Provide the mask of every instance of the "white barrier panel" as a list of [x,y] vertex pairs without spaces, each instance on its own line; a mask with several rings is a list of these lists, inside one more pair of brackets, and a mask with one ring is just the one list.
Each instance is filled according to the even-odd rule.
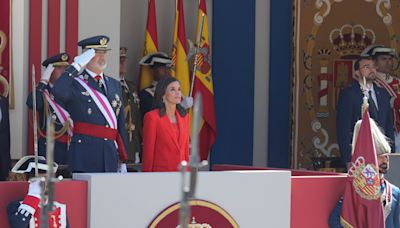
[[[126,174],[110,173],[86,174],[85,173],[74,174],[74,179],[88,181],[88,227],[94,228],[127,227],[147,227],[156,216],[169,206],[179,201],[181,196],[181,173],[130,173]],[[227,172],[199,172],[196,193],[196,198],[214,203],[221,207],[233,217],[240,227],[290,227],[290,171],[231,171]]]

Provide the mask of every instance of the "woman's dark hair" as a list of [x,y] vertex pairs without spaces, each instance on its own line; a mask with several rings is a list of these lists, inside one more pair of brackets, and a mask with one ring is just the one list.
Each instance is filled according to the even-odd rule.
[[[166,109],[165,105],[163,101],[163,96],[165,95],[168,85],[172,83],[173,82],[180,82],[175,78],[169,75],[164,77],[158,81],[155,92],[153,103],[153,109],[159,109],[160,111],[160,116],[164,116],[166,113]],[[186,109],[184,108],[179,104],[177,104],[176,107],[177,110],[182,117],[186,115],[187,113]]]

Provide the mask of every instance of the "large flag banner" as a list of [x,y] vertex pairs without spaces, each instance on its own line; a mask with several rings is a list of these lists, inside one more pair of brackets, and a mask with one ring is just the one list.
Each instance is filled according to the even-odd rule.
[[172,60],[171,75],[177,78],[181,85],[181,89],[184,96],[188,96],[190,88],[189,75],[189,66],[187,58],[187,45],[185,31],[184,15],[183,6],[183,0],[176,0],[176,6],[175,25],[173,39]]
[[[11,68],[11,35],[10,37],[11,31],[11,0],[0,0],[0,95],[7,97],[10,91]],[[13,102],[10,103],[13,105]]]
[[352,157],[352,165],[349,170],[345,190],[341,215],[341,224],[346,228],[366,227],[375,228],[385,228],[385,222],[383,209],[381,201],[380,182],[379,171],[376,152],[374,142],[372,136],[369,116],[368,111],[365,111],[363,115],[361,126],[357,138],[353,156]]
[[[216,121],[214,103],[214,95],[213,82],[211,68],[211,50],[209,41],[207,12],[205,0],[199,0],[199,6],[197,27],[196,31],[201,33],[200,36],[200,43],[195,43],[199,47],[199,51],[197,54],[197,64],[194,81],[193,90],[194,98],[199,91],[202,95],[203,99],[203,107],[202,109],[203,113],[200,131],[200,155],[202,160],[208,159],[208,154],[215,141],[216,135]],[[198,33],[195,37],[199,37]]]
[[[143,56],[147,55],[148,54],[153,53],[158,51],[158,41],[157,30],[156,17],[155,0],[149,0],[148,3],[148,8],[147,23],[145,35],[145,41],[144,45]],[[139,77],[139,90],[141,90],[150,86],[153,80],[153,76],[149,66],[140,66]]]

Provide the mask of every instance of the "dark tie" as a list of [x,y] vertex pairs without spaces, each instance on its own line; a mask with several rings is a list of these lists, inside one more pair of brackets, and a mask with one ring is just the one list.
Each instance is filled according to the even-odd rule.
[[369,100],[368,98],[369,106],[369,112],[372,118],[376,120],[377,122],[378,116],[378,110],[373,98],[372,99],[372,94],[370,89],[369,94]]
[[99,75],[97,75],[96,74],[95,79],[97,82],[99,87],[104,95],[106,94],[105,91],[105,89],[101,79],[103,78]]

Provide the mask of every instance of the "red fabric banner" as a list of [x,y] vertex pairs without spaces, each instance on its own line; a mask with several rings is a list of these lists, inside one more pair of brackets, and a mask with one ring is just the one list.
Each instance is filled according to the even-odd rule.
[[11,76],[11,41],[10,37],[11,27],[11,0],[0,0],[0,95],[6,96],[8,95],[7,91],[9,91],[9,84]]
[[[158,50],[158,38],[157,31],[156,16],[156,12],[155,1],[153,0],[149,0],[148,3],[148,9],[147,22],[145,34],[145,41],[144,45],[143,54],[142,56],[145,56],[151,53],[157,52]],[[153,80],[153,76],[151,71],[149,67],[147,66],[140,66],[139,79],[139,90],[145,89],[146,88],[150,86]]]
[[353,156],[352,157],[352,165],[349,169],[347,183],[346,183],[341,216],[341,224],[345,227],[358,227],[385,228],[385,222],[383,208],[380,199],[380,182],[378,165],[376,152],[371,130],[369,114],[366,110],[363,115],[361,126],[358,134]]

